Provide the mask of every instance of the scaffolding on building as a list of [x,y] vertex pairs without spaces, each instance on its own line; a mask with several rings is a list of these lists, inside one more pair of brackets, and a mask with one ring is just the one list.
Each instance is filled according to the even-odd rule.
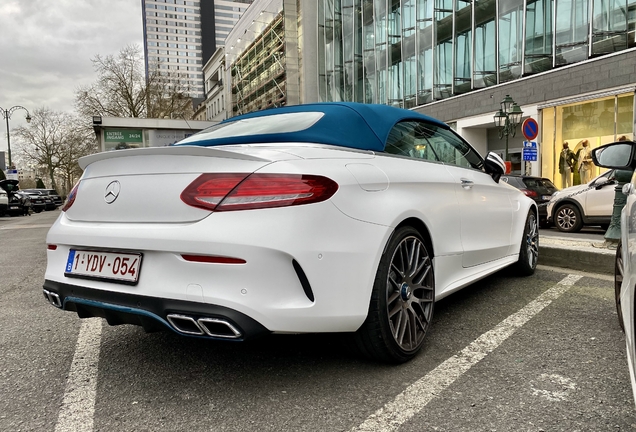
[[267,108],[283,106],[286,102],[286,71],[284,35],[284,22],[282,12],[266,27],[235,61],[232,66],[232,105],[233,115],[238,115]]

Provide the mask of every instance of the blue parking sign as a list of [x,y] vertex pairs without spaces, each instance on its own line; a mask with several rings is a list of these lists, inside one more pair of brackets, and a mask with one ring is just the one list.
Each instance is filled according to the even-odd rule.
[[525,161],[537,161],[537,143],[534,141],[523,141],[522,155],[522,159]]

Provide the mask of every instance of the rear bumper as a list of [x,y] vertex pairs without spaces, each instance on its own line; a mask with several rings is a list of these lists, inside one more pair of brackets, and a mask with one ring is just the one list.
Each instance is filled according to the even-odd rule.
[[[50,283],[82,287],[104,293],[105,303],[113,296],[126,294],[168,303],[174,301],[222,307],[246,315],[274,333],[300,333],[356,331],[367,316],[372,286],[383,246],[392,228],[354,220],[344,215],[330,203],[320,203],[312,206],[272,209],[259,213],[257,223],[250,212],[218,212],[196,223],[178,224],[106,224],[75,222],[68,220],[64,212],[48,233],[47,243],[56,246],[47,251],[47,268],[45,276],[51,290],[57,290]],[[70,249],[139,253],[144,254],[137,285],[96,280],[69,278],[65,274]],[[222,256],[243,259],[243,264],[193,262],[185,260],[182,254]]]
[[[269,333],[267,329],[255,320],[235,310],[216,305],[179,300],[156,298],[124,293],[110,292],[46,280],[43,286],[46,298],[54,305],[68,311],[75,311],[80,318],[102,317],[111,325],[131,324],[141,326],[148,332],[160,331],[168,329],[182,335],[195,336],[217,339],[241,341]],[[218,323],[227,323],[231,326],[216,325],[217,334],[209,334],[196,324],[180,325],[173,317],[190,317],[195,324],[201,320]],[[52,295],[55,301],[51,301]],[[173,325],[171,321],[178,324]]]

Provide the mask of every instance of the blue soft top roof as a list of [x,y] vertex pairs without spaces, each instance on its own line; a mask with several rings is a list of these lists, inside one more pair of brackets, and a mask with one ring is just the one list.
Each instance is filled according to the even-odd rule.
[[396,123],[406,120],[422,120],[445,128],[449,127],[438,120],[413,111],[392,107],[387,105],[340,102],[328,102],[281,107],[255,112],[234,117],[221,123],[222,125],[242,120],[279,114],[306,112],[318,112],[324,114],[320,119],[308,127],[299,131],[231,136],[216,138],[212,138],[205,132],[220,126],[214,126],[190,137],[176,144],[181,145],[212,146],[234,144],[301,142],[327,144],[365,150],[384,151],[386,141],[390,131]]

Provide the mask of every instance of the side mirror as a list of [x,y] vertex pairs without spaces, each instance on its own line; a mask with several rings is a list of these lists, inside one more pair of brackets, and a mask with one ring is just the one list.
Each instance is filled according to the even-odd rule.
[[594,185],[595,189],[598,190],[599,190],[605,187],[605,186],[614,185],[616,184],[616,182],[612,180],[606,180],[608,181],[601,182],[597,184]]
[[592,151],[592,158],[595,165],[601,167],[625,170],[628,169],[634,169],[635,166],[634,155],[636,148],[636,143],[629,141],[620,141],[614,143],[608,144],[600,147]]
[[493,180],[498,183],[501,177],[505,172],[506,168],[503,160],[500,156],[493,152],[489,152],[486,157],[484,167],[486,173],[492,176]]

